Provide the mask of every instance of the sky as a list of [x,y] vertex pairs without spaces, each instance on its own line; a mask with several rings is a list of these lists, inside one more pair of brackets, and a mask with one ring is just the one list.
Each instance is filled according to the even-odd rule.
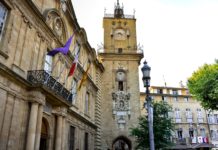
[[[126,14],[133,15],[135,9],[137,37],[137,43],[143,44],[144,58],[141,62],[141,66],[139,66],[140,86],[141,92],[143,88],[141,80],[141,67],[145,58],[151,68],[151,86],[164,86],[165,81],[167,86],[172,87],[179,87],[181,80],[185,86],[187,81],[187,80],[192,74],[196,70],[205,63],[209,64],[214,63],[214,60],[218,58],[218,0],[120,0],[120,4],[124,6],[124,13]],[[103,30],[102,26],[104,13],[106,8],[106,13],[112,14],[116,0],[72,0],[73,5],[79,25],[85,29],[87,34],[88,40],[91,46],[96,49],[98,44],[103,43]]]

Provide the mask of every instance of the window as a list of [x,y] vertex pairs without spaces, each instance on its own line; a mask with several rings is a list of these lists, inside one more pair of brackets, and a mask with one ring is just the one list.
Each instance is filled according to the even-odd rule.
[[216,132],[213,130],[211,130],[211,138],[213,141],[216,137]]
[[184,97],[184,101],[187,102],[188,102],[189,98],[188,100],[188,97]]
[[157,89],[157,94],[163,94],[163,89]]
[[75,42],[74,51],[73,52],[74,56],[77,55],[77,54],[79,51],[81,47],[81,46],[78,41]]
[[198,123],[203,123],[203,118],[202,113],[200,108],[198,108],[197,111],[197,115]]
[[123,91],[123,83],[124,82],[120,81],[118,83],[118,89],[119,91]]
[[215,123],[218,123],[218,114],[214,114],[214,119]]
[[122,48],[118,48],[118,53],[122,53]]
[[166,96],[162,96],[162,100],[166,102],[167,102],[167,97]]
[[201,128],[200,131],[201,136],[205,137],[205,129],[203,128]]
[[51,74],[52,70],[52,56],[46,55],[45,58],[44,70],[48,73]]
[[216,140],[218,140],[218,129],[215,133]]
[[75,136],[75,127],[71,126],[70,126],[70,130],[69,135],[70,133],[69,138],[69,150],[74,150]]
[[86,91],[85,102],[85,113],[87,113],[88,115],[89,109],[89,98],[90,94],[87,92]]
[[181,129],[177,131],[178,137],[180,139],[182,139],[182,130]]
[[175,122],[177,123],[181,123],[181,121],[180,110],[177,108],[175,108]]
[[193,128],[190,128],[189,130],[189,134],[190,138],[193,138],[194,134]]
[[192,113],[190,108],[187,108],[186,111],[186,115],[187,121],[188,123],[192,123]]
[[85,133],[84,146],[84,150],[88,150],[88,133]]
[[173,100],[176,102],[178,102],[178,98],[177,97],[173,97]]
[[8,10],[0,1],[0,40],[1,40],[3,32],[5,25],[7,15],[8,11]]
[[78,83],[76,79],[74,78],[73,77],[72,86],[72,91],[71,89],[72,97],[72,103],[75,104],[77,91],[77,83]]
[[174,95],[178,95],[178,91],[176,90],[172,90],[172,94]]
[[211,124],[215,123],[214,116],[212,114],[208,114],[208,122]]

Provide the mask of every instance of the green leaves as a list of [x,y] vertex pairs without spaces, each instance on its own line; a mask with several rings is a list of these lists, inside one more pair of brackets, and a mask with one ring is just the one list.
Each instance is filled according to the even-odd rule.
[[190,92],[197,100],[201,102],[201,104],[205,109],[218,110],[218,62],[216,59],[215,64],[210,65],[206,64],[201,67],[195,72],[192,75],[188,80],[188,87],[190,91]]
[[[155,148],[156,149],[165,148],[169,148],[169,146],[173,144],[172,143],[170,140],[171,135],[172,137],[172,132],[174,129],[173,119],[168,117],[168,113],[172,111],[172,107],[168,104],[165,102],[156,102],[154,103],[153,104],[153,121]],[[140,149],[149,148],[149,136],[148,121],[147,116],[143,116],[139,118],[139,123],[137,127],[131,129],[131,135],[135,136],[138,144],[136,148],[136,149]]]

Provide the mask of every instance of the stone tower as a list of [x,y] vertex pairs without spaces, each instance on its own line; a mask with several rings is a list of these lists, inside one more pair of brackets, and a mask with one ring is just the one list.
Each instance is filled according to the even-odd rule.
[[136,20],[134,15],[125,15],[123,7],[120,6],[119,1],[117,1],[114,10],[114,14],[105,14],[103,19],[104,37],[104,44],[103,51],[99,51],[99,55],[102,60],[105,70],[102,77],[102,113],[102,149],[122,149],[129,150],[134,148],[135,144],[133,137],[130,136],[130,128],[136,126],[140,115],[140,99],[139,82],[139,78],[138,67],[143,56],[143,52],[137,48],[136,25]]

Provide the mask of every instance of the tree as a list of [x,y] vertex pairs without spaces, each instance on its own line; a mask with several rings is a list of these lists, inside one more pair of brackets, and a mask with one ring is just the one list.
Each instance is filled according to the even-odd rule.
[[192,75],[188,80],[188,84],[187,84],[191,94],[199,101],[201,102],[201,104],[205,109],[218,110],[218,60],[216,60],[214,64],[205,64],[199,68]]
[[[165,149],[163,148],[168,148],[173,145],[173,144],[170,139],[170,138],[172,135],[172,131],[174,130],[174,126],[173,119],[169,117],[168,116],[169,112],[173,111],[172,110],[172,108],[168,103],[164,102],[160,101],[162,102],[157,102],[153,103],[153,121],[154,137],[155,149],[161,149],[159,148]],[[148,124],[148,120],[147,116],[143,116],[139,117],[139,123],[137,127],[135,128],[131,128],[131,135],[136,137],[137,146],[136,149],[145,149],[149,148],[149,135]]]

